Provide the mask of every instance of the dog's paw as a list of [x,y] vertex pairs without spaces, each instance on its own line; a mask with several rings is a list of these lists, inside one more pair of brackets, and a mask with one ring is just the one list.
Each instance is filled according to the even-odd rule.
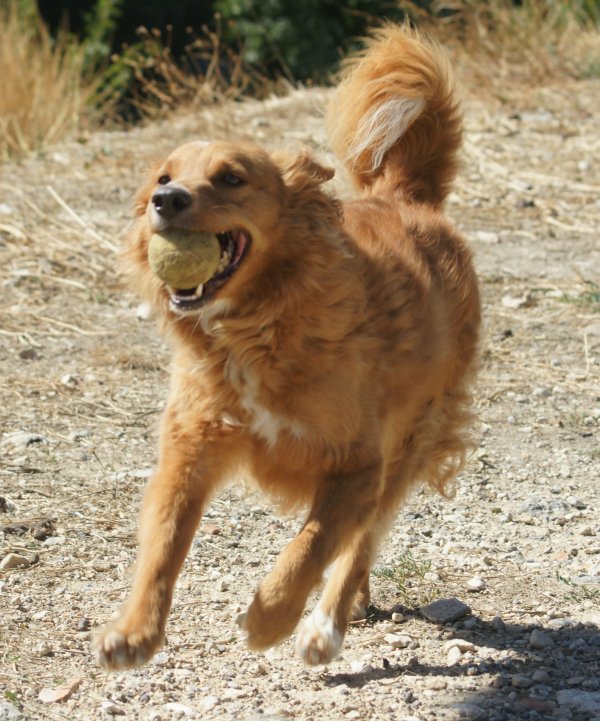
[[161,637],[155,634],[136,632],[127,632],[115,624],[107,626],[100,630],[94,640],[93,645],[96,659],[99,665],[109,670],[117,670],[141,666],[149,660],[162,641]]
[[289,603],[270,603],[259,591],[245,613],[240,613],[236,619],[237,625],[246,632],[246,642],[249,648],[254,651],[263,651],[280,643],[292,634],[302,613],[302,606],[295,606]]
[[317,665],[330,663],[337,655],[342,645],[343,635],[336,627],[332,618],[317,607],[303,623],[299,632],[296,643],[296,652],[307,665]]

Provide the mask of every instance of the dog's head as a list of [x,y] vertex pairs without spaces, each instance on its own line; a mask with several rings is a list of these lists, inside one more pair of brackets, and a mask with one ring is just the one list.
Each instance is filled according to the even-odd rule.
[[[136,265],[135,274],[142,272],[148,293],[166,301],[170,311],[180,315],[197,314],[215,299],[234,301],[244,287],[248,289],[259,277],[299,252],[297,245],[307,233],[301,232],[299,218],[306,216],[306,223],[314,229],[318,216],[331,221],[337,217],[337,205],[320,190],[320,185],[333,176],[333,170],[321,166],[305,153],[294,157],[274,155],[251,143],[193,142],[179,147],[165,160],[154,167],[147,182],[138,194],[135,207],[136,220],[125,256]],[[221,255],[219,264],[211,277],[195,287],[170,287],[154,276],[148,263],[148,245],[153,234],[181,233],[200,235],[213,234],[218,239]]]

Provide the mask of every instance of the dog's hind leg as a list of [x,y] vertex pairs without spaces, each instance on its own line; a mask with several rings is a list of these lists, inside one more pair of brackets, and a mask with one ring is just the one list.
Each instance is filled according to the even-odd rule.
[[[240,620],[242,627],[247,631],[249,648],[259,650],[277,644],[292,633],[301,617],[309,593],[319,583],[328,564],[340,556],[350,553],[356,537],[362,535],[372,522],[376,512],[381,480],[381,463],[377,462],[359,471],[328,477],[316,497],[306,522],[297,536],[280,554],[271,573],[261,583],[247,612]],[[352,579],[354,592],[363,579]],[[349,601],[346,622],[354,596],[353,592]],[[334,577],[338,579],[338,569],[334,568]]]

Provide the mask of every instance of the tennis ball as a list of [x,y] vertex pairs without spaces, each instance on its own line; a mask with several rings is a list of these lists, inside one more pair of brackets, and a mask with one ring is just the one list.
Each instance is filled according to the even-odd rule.
[[148,249],[148,260],[153,271],[161,280],[174,289],[192,289],[207,281],[215,274],[220,262],[221,249],[219,241],[215,234],[190,231],[182,229],[170,229],[160,234],[156,233],[151,237]]

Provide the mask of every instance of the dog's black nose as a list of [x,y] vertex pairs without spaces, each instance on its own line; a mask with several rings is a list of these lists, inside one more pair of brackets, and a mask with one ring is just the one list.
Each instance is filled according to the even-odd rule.
[[152,203],[157,213],[164,218],[172,218],[191,204],[192,200],[192,196],[190,192],[181,187],[173,186],[175,187],[163,187],[156,190],[152,197]]

